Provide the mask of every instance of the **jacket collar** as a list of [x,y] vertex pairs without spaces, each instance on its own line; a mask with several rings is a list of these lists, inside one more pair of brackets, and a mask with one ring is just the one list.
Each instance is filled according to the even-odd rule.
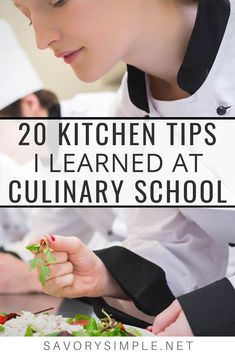
[[[178,77],[177,78],[180,88],[191,95],[197,91],[205,81],[212,67],[218,53],[230,16],[230,0],[199,0],[197,16],[194,27],[183,62],[178,73]],[[147,90],[146,79],[144,72],[132,66],[128,65],[128,89],[131,102],[138,108],[150,114]]]

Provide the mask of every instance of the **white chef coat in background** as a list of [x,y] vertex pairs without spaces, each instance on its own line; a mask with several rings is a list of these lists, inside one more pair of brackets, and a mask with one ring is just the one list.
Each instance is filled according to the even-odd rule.
[[17,208],[19,209],[12,208],[14,209],[8,208],[0,208],[0,247],[5,245],[5,244],[17,241],[21,241],[24,236],[28,233],[29,229],[29,224],[31,213],[31,209],[23,209]]
[[77,118],[75,117],[85,118],[89,117],[93,118],[97,117],[101,118],[109,116],[109,112],[114,102],[115,97],[116,93],[110,92],[100,92],[96,93],[85,93],[79,94],[70,99],[60,101],[61,107],[61,117],[66,117]]

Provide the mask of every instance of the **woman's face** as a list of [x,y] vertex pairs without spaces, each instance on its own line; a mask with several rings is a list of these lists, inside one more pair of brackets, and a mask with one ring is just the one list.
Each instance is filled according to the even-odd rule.
[[71,66],[78,78],[86,82],[91,82],[97,80],[110,70],[118,61],[123,59],[129,49],[130,44],[135,34],[135,17],[133,13],[134,5],[138,3],[143,3],[143,0],[35,0],[13,0],[16,5],[29,19],[32,23],[35,33],[37,45],[39,49],[45,49],[49,48],[59,57],[65,60],[65,62]]

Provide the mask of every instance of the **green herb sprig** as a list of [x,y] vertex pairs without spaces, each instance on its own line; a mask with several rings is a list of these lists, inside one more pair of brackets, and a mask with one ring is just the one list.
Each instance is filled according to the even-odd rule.
[[40,254],[44,254],[44,259],[40,256],[33,259],[29,262],[30,270],[31,272],[35,269],[37,269],[39,273],[39,279],[40,283],[44,286],[46,282],[46,280],[50,277],[51,273],[51,271],[48,265],[57,263],[56,262],[56,260],[53,254],[53,250],[49,247],[49,243],[47,239],[48,238],[44,238],[37,244],[33,244],[26,247],[26,249],[30,251],[36,255]]

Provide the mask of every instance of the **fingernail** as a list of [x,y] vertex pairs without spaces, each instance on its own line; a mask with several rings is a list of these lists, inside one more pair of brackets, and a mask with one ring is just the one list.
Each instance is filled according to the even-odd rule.
[[55,238],[53,235],[50,235],[52,241],[55,242],[56,239]]

